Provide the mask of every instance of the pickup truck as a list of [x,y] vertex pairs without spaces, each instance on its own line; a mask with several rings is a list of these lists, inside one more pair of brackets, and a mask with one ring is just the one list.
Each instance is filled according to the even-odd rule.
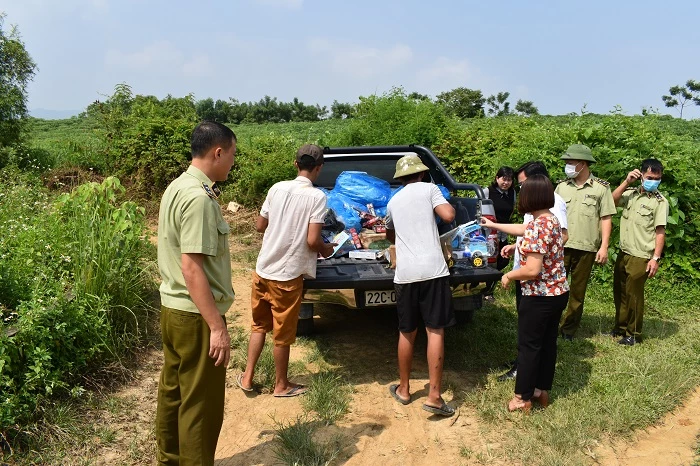
[[[331,190],[334,186],[336,178],[344,171],[362,171],[389,182],[393,188],[400,185],[393,177],[397,160],[405,155],[416,154],[430,170],[424,180],[445,186],[451,194],[449,201],[456,209],[456,219],[451,225],[439,225],[440,235],[456,226],[486,216],[496,218],[492,201],[485,198],[480,185],[456,182],[434,154],[427,148],[415,145],[404,146],[387,146],[334,148],[324,148],[324,166],[316,182],[316,186]],[[396,300],[393,281],[395,271],[388,267],[386,261],[369,259],[354,259],[343,257],[318,261],[316,279],[304,279],[304,291],[297,335],[308,335],[313,333],[314,305],[324,303],[339,304],[349,308],[368,309],[395,306]],[[484,294],[501,276],[501,272],[490,266],[496,259],[491,257],[486,267],[460,266],[458,262],[451,270],[450,280],[453,290],[453,302],[458,322],[470,322],[475,310],[482,307]],[[463,195],[464,191],[474,196]]]

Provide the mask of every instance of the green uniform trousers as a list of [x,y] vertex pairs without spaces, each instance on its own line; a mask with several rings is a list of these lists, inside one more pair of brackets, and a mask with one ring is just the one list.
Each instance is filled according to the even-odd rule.
[[157,458],[159,465],[213,465],[216,447],[223,420],[226,368],[223,364],[217,367],[209,356],[210,330],[206,322],[200,314],[177,310],[161,306],[161,326],[164,354],[164,362],[159,384],[156,420]]
[[582,318],[585,296],[588,282],[596,256],[595,252],[584,251],[570,248],[565,248],[565,252],[564,263],[567,274],[570,280],[570,289],[568,305],[560,325],[560,332],[564,334],[573,336],[578,329]]
[[646,270],[648,259],[636,257],[620,251],[614,267],[614,299],[616,311],[614,331],[626,336],[639,336],[642,330],[644,309],[644,288],[648,275]]

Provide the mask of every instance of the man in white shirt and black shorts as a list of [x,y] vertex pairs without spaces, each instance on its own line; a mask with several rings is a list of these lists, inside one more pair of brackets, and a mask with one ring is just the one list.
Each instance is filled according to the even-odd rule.
[[403,187],[390,201],[387,207],[387,239],[396,244],[396,268],[394,282],[397,295],[397,305],[399,324],[398,360],[401,383],[390,385],[390,393],[398,402],[405,405],[411,402],[410,377],[415,339],[421,318],[425,325],[428,339],[427,354],[430,387],[428,397],[422,409],[440,416],[453,416],[455,409],[447,405],[441,395],[441,386],[444,355],[444,329],[456,324],[449,281],[449,273],[440,244],[435,215],[450,224],[455,218],[455,210],[445,199],[436,185],[421,181],[428,170],[417,155],[407,155],[398,160],[394,178],[402,182]]

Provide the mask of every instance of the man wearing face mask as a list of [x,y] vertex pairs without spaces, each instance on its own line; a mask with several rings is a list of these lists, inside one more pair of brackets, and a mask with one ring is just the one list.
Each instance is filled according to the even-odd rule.
[[595,162],[590,149],[586,145],[572,144],[560,159],[566,161],[565,173],[568,179],[559,183],[555,192],[563,198],[566,204],[569,237],[565,247],[565,266],[567,274],[570,278],[570,298],[560,328],[561,336],[570,342],[580,325],[582,315],[586,290],[594,262],[602,265],[607,263],[609,242],[612,226],[612,217],[616,210],[608,182],[591,175],[589,165]]
[[[644,288],[646,280],[656,275],[665,241],[665,231],[669,206],[667,200],[657,190],[663,174],[663,165],[657,159],[647,159],[642,162],[641,169],[632,170],[612,194],[616,205],[623,208],[620,224],[620,251],[614,267],[614,298],[616,310],[615,325],[610,334],[614,337],[621,336],[620,344],[630,346],[638,342],[642,329],[644,306]],[[630,186],[635,180],[641,180],[641,186],[635,188]]]

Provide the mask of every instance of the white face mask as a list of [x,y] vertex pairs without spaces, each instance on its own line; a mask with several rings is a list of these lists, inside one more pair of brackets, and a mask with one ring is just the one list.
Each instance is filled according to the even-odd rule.
[[582,170],[576,171],[576,169],[578,164],[566,164],[565,169],[565,173],[568,178],[576,178]]

